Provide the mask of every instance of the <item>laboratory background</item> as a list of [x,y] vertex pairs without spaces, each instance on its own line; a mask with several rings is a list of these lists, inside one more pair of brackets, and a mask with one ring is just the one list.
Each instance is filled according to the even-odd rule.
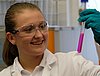
[[[2,55],[3,45],[5,37],[4,22],[4,16],[6,12],[6,11],[9,7],[11,5],[17,2],[22,2],[20,1],[26,2],[30,2],[35,4],[38,5],[44,14],[49,24],[49,39],[48,48],[52,53],[59,52],[64,52],[77,51],[78,43],[80,34],[81,26],[79,24],[77,20],[79,16],[80,9],[83,9],[81,0],[0,0],[0,70],[1,70],[6,67],[2,59]],[[85,58],[90,60],[94,62],[95,64],[99,64],[100,56],[100,46],[99,48],[97,44],[96,46],[93,36],[93,34],[91,30],[92,29],[85,29],[84,32],[84,36],[83,40],[81,53]],[[87,0],[89,1],[85,3],[86,9],[92,8],[93,9],[98,9],[96,10],[100,11],[100,4],[99,0]]]

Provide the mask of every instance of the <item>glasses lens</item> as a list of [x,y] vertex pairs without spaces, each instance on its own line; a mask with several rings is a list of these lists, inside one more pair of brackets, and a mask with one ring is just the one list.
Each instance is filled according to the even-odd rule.
[[32,24],[27,25],[22,27],[18,29],[19,34],[25,36],[33,36],[31,35],[35,34],[36,30],[37,30],[38,30],[42,33],[46,32],[48,30],[48,26],[46,21],[43,21],[39,24],[38,29],[36,29],[36,25]]
[[35,30],[35,26],[33,24],[29,24],[31,25],[25,26],[20,30],[20,32],[29,33],[36,31]]
[[47,31],[48,30],[47,23],[46,22],[42,22],[39,27],[39,30],[42,31]]

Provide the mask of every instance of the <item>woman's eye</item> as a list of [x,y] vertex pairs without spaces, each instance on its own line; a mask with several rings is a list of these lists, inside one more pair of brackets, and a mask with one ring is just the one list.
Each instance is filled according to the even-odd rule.
[[35,27],[32,26],[28,27],[22,31],[29,32],[30,32],[34,30],[34,28]]
[[42,29],[45,29],[47,27],[47,23],[44,23],[40,25],[41,30]]
[[43,29],[44,27],[44,25],[42,25],[39,27]]
[[31,31],[33,29],[31,28],[27,28],[29,29],[25,29],[25,31]]

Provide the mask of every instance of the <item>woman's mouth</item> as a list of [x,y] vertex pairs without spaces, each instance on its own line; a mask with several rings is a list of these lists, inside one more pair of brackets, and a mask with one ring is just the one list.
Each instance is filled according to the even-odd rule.
[[44,40],[40,41],[30,42],[30,44],[35,45],[40,45],[45,41]]

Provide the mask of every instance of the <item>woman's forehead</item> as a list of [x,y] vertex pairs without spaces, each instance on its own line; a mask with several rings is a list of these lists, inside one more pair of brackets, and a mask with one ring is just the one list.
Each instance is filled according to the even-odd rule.
[[41,12],[36,10],[37,11],[31,10],[24,10],[23,13],[19,13],[21,14],[16,15],[15,20],[16,18],[16,22],[19,26],[19,24],[30,23],[36,23],[40,21],[44,21],[45,19],[42,13]]
[[33,9],[35,10],[29,9],[24,9],[20,12],[16,12],[16,17],[22,17],[20,16],[25,17],[33,16],[32,17],[34,16],[35,17],[43,17],[43,15],[39,10]]

